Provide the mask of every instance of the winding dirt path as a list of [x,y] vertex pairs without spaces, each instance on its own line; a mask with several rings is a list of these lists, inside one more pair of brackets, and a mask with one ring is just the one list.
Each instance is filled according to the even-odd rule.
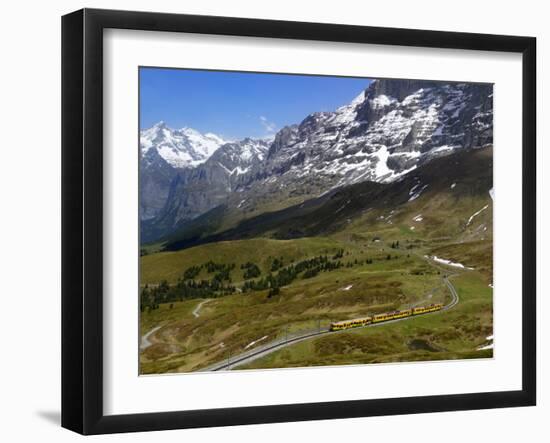
[[149,337],[161,328],[161,326],[157,326],[147,333],[141,337],[140,348],[140,350],[144,350],[153,344],[149,339]]
[[[140,350],[145,350],[153,344],[149,339],[150,337],[162,327],[162,325],[154,328],[147,333],[141,337],[140,346]],[[211,301],[211,299],[207,299],[199,302],[192,312],[193,316],[197,319],[200,315],[200,311],[203,305]]]
[[192,313],[195,318],[198,318],[200,315],[200,311],[203,305],[211,301],[211,299],[206,299],[208,300],[201,301],[195,308]]

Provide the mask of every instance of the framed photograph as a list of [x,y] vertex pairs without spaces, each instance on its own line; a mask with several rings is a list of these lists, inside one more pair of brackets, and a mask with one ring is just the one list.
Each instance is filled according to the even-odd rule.
[[536,399],[536,321],[535,38],[233,18],[84,9],[62,17],[62,169],[63,175],[62,426],[83,434],[93,434],[535,405]]

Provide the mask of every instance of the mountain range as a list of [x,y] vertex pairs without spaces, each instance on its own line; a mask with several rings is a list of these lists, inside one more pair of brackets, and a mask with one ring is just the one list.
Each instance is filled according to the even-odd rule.
[[[261,215],[299,208],[302,204],[308,207],[357,186],[373,189],[388,189],[388,184],[412,181],[422,167],[433,160],[461,152],[492,146],[493,97],[491,84],[456,83],[409,80],[380,79],[374,81],[352,101],[332,112],[318,112],[308,115],[302,122],[282,128],[272,140],[246,138],[238,141],[228,141],[213,134],[202,134],[190,128],[175,130],[161,122],[140,133],[140,230],[142,243],[162,241],[176,247],[188,245],[188,239],[204,238],[249,223],[262,223]],[[292,236],[292,226],[286,226],[286,235],[277,227],[280,237]],[[297,218],[290,224],[299,225]],[[296,235],[302,235],[297,227]]]

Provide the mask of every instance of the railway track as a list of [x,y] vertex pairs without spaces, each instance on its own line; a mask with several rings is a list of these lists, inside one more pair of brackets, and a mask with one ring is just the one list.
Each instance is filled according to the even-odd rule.
[[[227,360],[214,364],[200,370],[198,372],[231,370],[233,368],[256,360],[283,348],[310,339],[330,334],[338,334],[344,332],[349,332],[349,329],[345,329],[336,331],[331,331],[327,328],[321,328],[314,331],[309,331],[301,335],[284,340],[275,341],[233,357],[229,356]],[[429,315],[444,311],[451,309],[459,303],[459,297],[457,291],[446,275],[443,279],[451,294],[451,301],[440,310],[422,315]],[[411,316],[402,318],[390,320],[379,323],[373,323],[353,329],[375,327],[390,323],[405,321],[414,317]]]

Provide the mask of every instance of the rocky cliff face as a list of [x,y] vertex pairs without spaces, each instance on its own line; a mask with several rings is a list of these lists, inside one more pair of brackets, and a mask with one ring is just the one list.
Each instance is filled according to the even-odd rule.
[[206,161],[221,146],[227,142],[213,134],[202,134],[190,128],[184,128],[177,130],[171,129],[162,121],[152,127],[141,132],[140,137],[140,220],[151,220],[160,215],[167,202],[177,176],[182,171],[195,168]]
[[[387,79],[375,81],[350,103],[332,112],[312,113],[299,124],[286,127],[279,131],[272,143],[247,139],[240,142],[222,145],[205,161],[195,167],[181,170],[173,176],[161,172],[158,182],[159,189],[169,181],[169,190],[157,193],[166,203],[152,222],[163,227],[157,230],[165,233],[222,203],[244,212],[251,212],[263,206],[279,207],[317,196],[336,187],[367,181],[386,183],[394,181],[428,161],[461,149],[481,148],[492,144],[492,85]],[[156,188],[150,185],[147,192],[153,192]]]
[[148,192],[158,192],[158,200],[160,208],[156,213],[154,217],[142,222],[142,241],[151,241],[187,221],[191,220],[214,207],[226,202],[230,193],[237,188],[240,181],[244,175],[258,163],[263,162],[269,146],[269,141],[246,138],[242,141],[225,143],[221,146],[205,161],[195,167],[164,170],[167,168],[160,168],[152,175],[155,179],[154,185],[149,183],[151,174],[143,174],[142,182],[149,185],[142,190],[142,199],[149,196]]
[[352,102],[333,113],[318,113],[310,115],[299,125],[285,128],[277,135],[265,163],[259,165],[249,177],[251,183],[275,175],[284,176],[288,174],[289,182],[301,182],[313,174],[324,176],[327,182],[346,184],[362,181],[390,182],[397,179],[404,173],[432,158],[453,150],[484,146],[492,143],[492,87],[487,85],[463,84],[442,84],[431,82],[388,80],[378,80]]

